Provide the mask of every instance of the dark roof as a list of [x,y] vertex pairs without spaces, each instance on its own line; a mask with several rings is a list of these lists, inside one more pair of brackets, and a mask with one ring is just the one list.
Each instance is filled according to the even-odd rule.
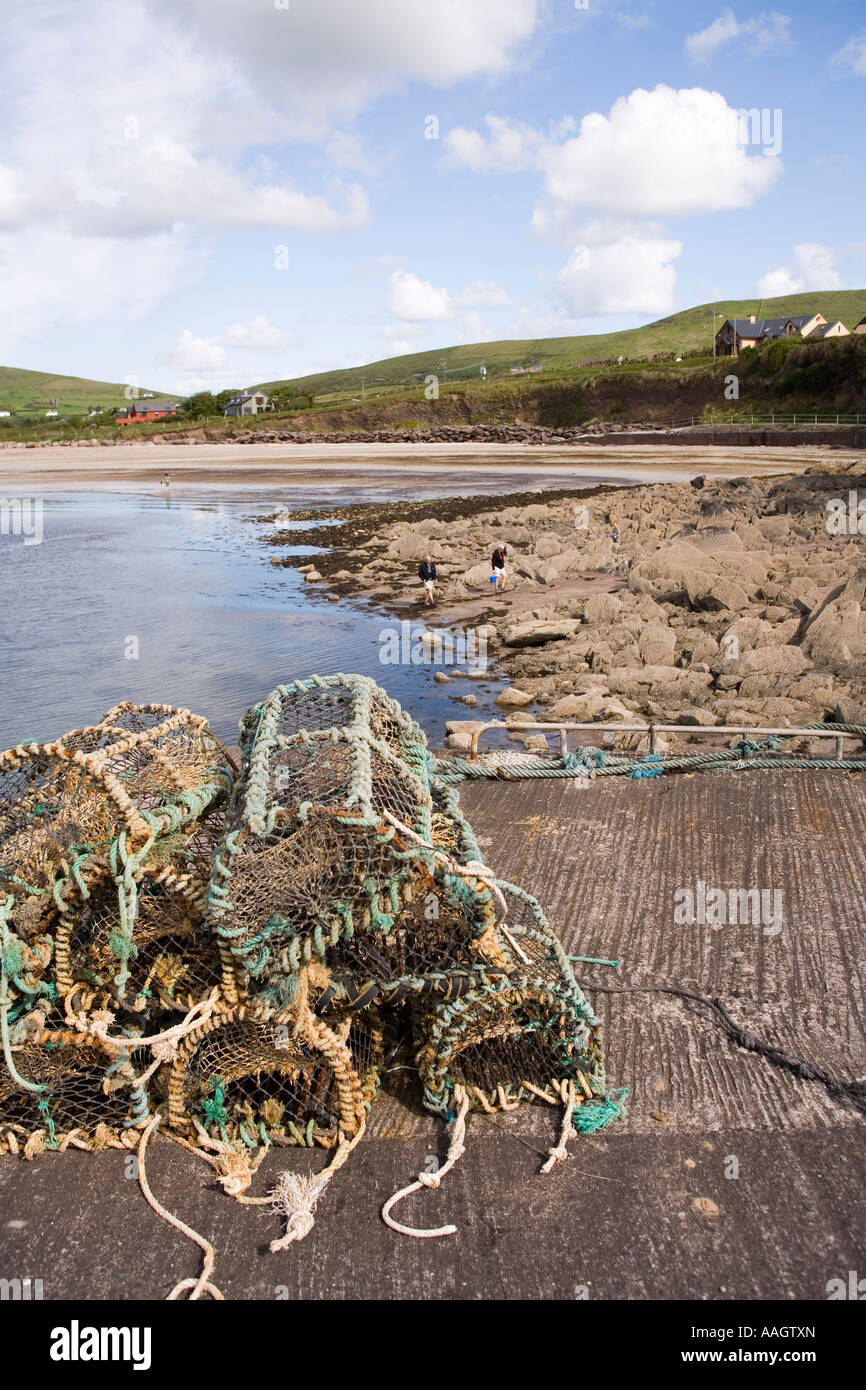
[[780,335],[788,323],[800,329],[813,318],[815,314],[805,314],[763,319],[757,319],[754,323],[747,319],[725,320],[732,326],[739,337],[757,338],[764,337],[774,338]]
[[150,400],[147,400],[137,403],[135,409],[147,412],[152,411],[171,411],[177,409],[177,404],[172,402]]
[[826,337],[830,330],[836,327],[842,321],[838,320],[834,320],[825,324],[819,325],[808,335],[810,339],[821,338]]

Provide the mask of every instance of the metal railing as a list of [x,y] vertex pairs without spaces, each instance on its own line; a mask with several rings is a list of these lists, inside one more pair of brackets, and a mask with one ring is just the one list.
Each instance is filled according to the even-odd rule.
[[862,736],[833,730],[822,733],[820,727],[769,727],[758,725],[715,725],[609,722],[611,723],[560,721],[545,724],[540,721],[505,721],[495,720],[476,725],[471,721],[463,721],[473,725],[470,750],[470,760],[477,763],[479,754],[479,741],[482,735],[490,730],[525,731],[559,734],[561,754],[564,758],[569,754],[568,732],[619,733],[637,733],[649,735],[649,752],[657,752],[659,734],[672,733],[714,737],[718,740],[733,734],[751,734],[792,737],[833,738],[835,746],[835,761],[842,761],[844,757],[844,739],[862,740]]

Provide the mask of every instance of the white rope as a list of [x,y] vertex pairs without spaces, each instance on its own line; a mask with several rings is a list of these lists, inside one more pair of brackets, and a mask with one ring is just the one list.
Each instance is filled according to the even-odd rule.
[[[366,1127],[364,1122],[358,1132],[351,1140],[346,1140],[341,1131],[337,1150],[329,1165],[318,1174],[304,1176],[287,1170],[281,1173],[271,1198],[274,1210],[287,1218],[287,1230],[283,1236],[270,1242],[269,1249],[272,1254],[287,1248],[289,1244],[304,1239],[313,1228],[315,1207],[334,1174],[341,1168],[363,1136]],[[264,1199],[242,1199],[251,1202],[259,1203]]]
[[203,1237],[165,1208],[153,1194],[146,1175],[145,1156],[147,1145],[153,1132],[160,1122],[161,1116],[155,1113],[142,1134],[138,1149],[138,1174],[141,1190],[151,1208],[172,1227],[188,1237],[203,1251],[204,1257],[201,1272],[197,1279],[186,1278],[178,1282],[167,1296],[167,1301],[175,1301],[183,1291],[191,1288],[190,1301],[198,1300],[203,1292],[209,1294],[214,1300],[224,1301],[224,1294],[209,1280],[215,1265],[215,1248]]
[[210,1017],[219,1004],[219,989],[215,987],[209,996],[195,1004],[181,1022],[162,1032],[145,1037],[116,1037],[108,1035],[107,1028],[114,1020],[114,1015],[107,1011],[100,1011],[95,1014],[88,1026],[85,1015],[67,1015],[68,1020],[80,1031],[94,1036],[109,1047],[133,1049],[165,1043],[174,1045],[200,1024]]
[[392,1218],[390,1214],[394,1206],[408,1196],[427,1188],[437,1189],[446,1175],[456,1164],[465,1151],[466,1119],[469,1108],[469,1097],[463,1087],[455,1085],[455,1093],[459,1106],[458,1112],[453,1122],[450,1142],[446,1161],[436,1173],[420,1173],[415,1181],[392,1195],[384,1205],[381,1212],[382,1219],[389,1228],[399,1234],[419,1238],[432,1238],[456,1234],[457,1228],[454,1224],[431,1229],[418,1229],[401,1224]]
[[575,1103],[575,1088],[573,1080],[569,1079],[558,1084],[563,1101],[564,1109],[562,1125],[559,1140],[557,1145],[548,1149],[548,1158],[540,1170],[542,1174],[548,1174],[558,1161],[564,1161],[570,1157],[567,1148],[567,1143],[573,1132],[573,1111]]

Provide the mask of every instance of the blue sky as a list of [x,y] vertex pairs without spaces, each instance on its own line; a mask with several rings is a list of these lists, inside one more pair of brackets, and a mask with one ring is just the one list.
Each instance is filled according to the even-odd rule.
[[419,0],[49,0],[36,11],[23,0],[6,0],[0,87],[0,363],[150,385],[176,394],[290,376],[450,343],[603,331],[630,326],[715,298],[866,286],[862,137],[866,91],[866,14],[861,0],[780,1],[780,10],[711,0]]

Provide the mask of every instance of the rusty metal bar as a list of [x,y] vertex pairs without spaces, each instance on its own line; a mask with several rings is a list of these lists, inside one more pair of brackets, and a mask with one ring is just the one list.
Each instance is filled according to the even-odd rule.
[[611,722],[589,722],[559,721],[555,723],[520,720],[497,720],[478,725],[471,732],[470,761],[478,762],[480,736],[493,729],[555,733],[559,734],[562,756],[568,754],[568,732],[621,733],[637,733],[648,734],[650,751],[657,751],[659,734],[672,733],[714,737],[718,738],[731,734],[754,734],[792,737],[833,738],[835,742],[835,757],[838,762],[844,758],[844,739],[860,739],[859,735],[828,730],[824,735],[819,728],[748,725],[699,725]]

